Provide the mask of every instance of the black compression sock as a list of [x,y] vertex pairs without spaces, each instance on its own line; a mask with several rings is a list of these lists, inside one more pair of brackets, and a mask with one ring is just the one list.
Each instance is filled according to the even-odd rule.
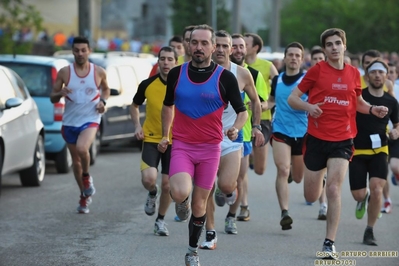
[[162,215],[158,213],[158,215],[156,219],[156,221],[160,220],[164,220],[165,215]]
[[235,218],[236,216],[235,212],[234,214],[230,212],[229,211],[226,217],[231,217]]
[[188,224],[189,232],[189,246],[194,248],[198,247],[198,242],[206,220],[206,213],[204,216],[200,217],[194,217],[192,214]]
[[324,242],[324,245],[327,245],[332,246],[334,243],[335,242],[331,240],[326,238]]

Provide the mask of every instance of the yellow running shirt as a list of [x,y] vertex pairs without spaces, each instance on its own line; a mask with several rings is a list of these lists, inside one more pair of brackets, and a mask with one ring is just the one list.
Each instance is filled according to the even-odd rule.
[[[262,75],[265,81],[266,85],[266,92],[267,98],[263,100],[267,101],[271,91],[271,86],[269,78],[270,78],[270,70],[272,63],[272,62],[258,58],[257,58],[255,62],[252,64],[247,64],[251,67],[259,71]],[[267,110],[267,111],[262,112],[261,119],[264,120],[271,120],[271,110]]]

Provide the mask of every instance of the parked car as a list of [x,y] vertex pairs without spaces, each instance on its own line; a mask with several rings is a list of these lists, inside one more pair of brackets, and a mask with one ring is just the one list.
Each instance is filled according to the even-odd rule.
[[14,172],[19,172],[21,182],[23,186],[39,186],[44,179],[45,171],[45,160],[44,139],[45,135],[43,123],[40,119],[38,108],[21,78],[13,71],[0,65],[0,82],[1,86],[0,93],[0,185],[2,175]]
[[[151,60],[146,56],[138,54],[123,52],[110,52],[108,53],[90,53],[89,60],[93,63],[102,67],[106,70],[108,84],[111,89],[111,94],[107,102],[107,111],[102,117],[100,128],[97,135],[101,146],[105,146],[115,141],[122,140],[130,140],[136,146],[141,148],[141,141],[138,141],[134,136],[135,129],[130,116],[130,105],[139,85],[142,80],[147,79],[152,67]],[[64,58],[72,62],[74,59],[72,55],[72,51],[67,52],[64,51],[53,54],[58,58]],[[146,104],[139,107],[141,123],[144,122],[146,110],[145,111]]]
[[[63,67],[68,66],[69,62],[64,59],[57,59],[52,57],[25,55],[0,55],[0,64],[14,70],[24,81],[31,95],[35,101],[39,109],[40,116],[45,128],[45,145],[46,159],[55,161],[55,166],[58,173],[69,173],[72,163],[72,159],[61,133],[63,113],[65,103],[63,99],[58,103],[53,104],[50,100],[50,95],[59,70]],[[91,164],[94,164],[97,153],[99,142],[97,141],[90,147]]]

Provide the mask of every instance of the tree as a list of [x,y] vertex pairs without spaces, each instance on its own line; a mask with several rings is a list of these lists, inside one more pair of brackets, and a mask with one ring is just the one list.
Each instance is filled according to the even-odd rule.
[[[185,27],[189,25],[194,25],[205,24],[209,23],[208,18],[207,1],[211,0],[172,0],[171,7],[173,11],[172,20],[172,25],[174,34],[181,35]],[[225,4],[225,0],[217,0],[217,25],[218,29],[223,29],[229,31],[230,27],[230,14],[228,10],[226,10]]]
[[347,49],[353,53],[361,52],[370,49],[377,49],[383,51],[392,51],[396,49],[395,45],[399,40],[397,18],[397,14],[399,14],[399,6],[396,0],[385,0],[383,5],[379,1],[369,0],[288,0],[284,5],[281,12],[281,35],[282,44],[285,45],[293,41],[299,41],[306,47],[310,48],[315,45],[320,45],[320,35],[325,29],[335,27],[342,28],[346,33],[348,42]]
[[32,42],[23,42],[19,36],[19,33],[24,29],[28,28],[33,31],[37,31],[41,29],[41,24],[43,20],[38,10],[32,5],[27,5],[24,0],[0,0],[0,8],[3,12],[0,12],[0,27],[2,30],[2,34],[0,37],[0,53],[10,53],[23,54],[30,53],[32,46]]

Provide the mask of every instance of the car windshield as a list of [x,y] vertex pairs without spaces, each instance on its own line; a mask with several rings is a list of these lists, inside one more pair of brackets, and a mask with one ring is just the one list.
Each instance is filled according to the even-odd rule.
[[35,65],[36,64],[14,63],[3,63],[1,64],[13,70],[22,78],[26,85],[32,97],[33,96],[49,96],[52,90],[51,68],[47,66]]

